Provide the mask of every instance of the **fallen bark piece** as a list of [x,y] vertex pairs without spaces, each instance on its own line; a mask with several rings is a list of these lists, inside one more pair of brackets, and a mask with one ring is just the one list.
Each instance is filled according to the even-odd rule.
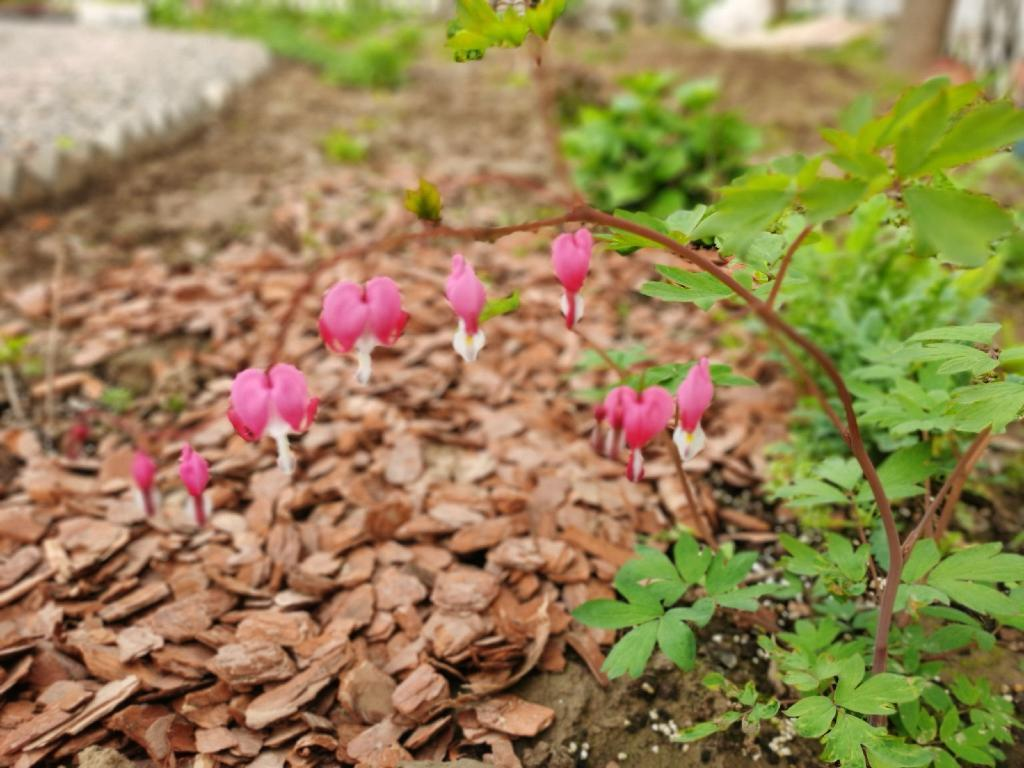
[[123,663],[127,663],[143,657],[151,652],[161,649],[164,645],[164,638],[146,627],[138,626],[132,626],[121,631],[117,637],[117,645],[119,653],[119,660]]
[[363,661],[341,675],[337,699],[346,710],[365,724],[374,724],[392,715],[394,711],[392,696],[396,687],[395,680],[368,661]]
[[249,615],[238,625],[236,636],[239,642],[251,642],[272,643],[288,647],[295,646],[305,642],[318,634],[317,625],[308,613],[297,611],[286,612],[270,610]]
[[381,610],[392,610],[401,606],[414,605],[426,598],[428,593],[426,588],[421,581],[411,574],[407,573],[396,567],[392,566],[383,570],[376,579],[374,585],[377,608]]
[[392,695],[391,699],[396,711],[414,720],[422,719],[416,715],[427,714],[431,707],[449,697],[449,687],[446,679],[428,664],[421,664],[397,686]]
[[196,750],[201,754],[212,754],[236,747],[238,743],[236,737],[229,729],[222,727],[204,729],[197,729],[195,733]]
[[383,749],[395,744],[406,729],[391,718],[387,718],[368,728],[349,741],[345,748],[348,758],[352,761],[361,761],[365,760],[378,750]]
[[351,649],[346,644],[337,644],[326,649],[320,657],[312,660],[309,667],[281,685],[269,689],[251,701],[245,711],[246,726],[254,731],[296,713],[301,706],[312,700],[330,681],[351,658]]
[[284,680],[296,673],[296,668],[291,658],[280,646],[273,643],[256,641],[238,643],[225,645],[219,648],[216,656],[207,662],[206,668],[220,679],[234,687],[254,685]]
[[497,596],[500,586],[498,578],[489,572],[469,567],[458,567],[440,574],[435,582],[431,597],[431,601],[440,608],[455,612],[465,612],[478,613],[484,611]]
[[111,682],[102,687],[78,714],[40,738],[26,745],[24,749],[31,750],[47,746],[65,735],[75,735],[112,712],[141,687],[141,682],[134,674],[120,680]]
[[542,705],[532,703],[513,695],[501,695],[490,699],[478,705],[475,711],[480,724],[490,729],[514,736],[533,737],[551,725],[555,715],[554,710]]

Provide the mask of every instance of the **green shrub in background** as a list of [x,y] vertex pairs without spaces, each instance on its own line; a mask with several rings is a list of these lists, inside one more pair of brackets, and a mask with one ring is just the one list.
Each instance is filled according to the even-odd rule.
[[737,115],[713,111],[719,92],[714,80],[698,80],[673,87],[673,77],[666,73],[643,73],[624,79],[624,91],[615,96],[608,106],[588,106],[581,109],[577,123],[563,132],[563,148],[574,170],[575,180],[591,204],[606,210],[626,208],[663,216],[682,208],[710,202],[712,189],[728,182],[744,171],[749,154],[759,145],[758,132]]
[[150,0],[149,15],[152,24],[168,27],[214,31],[260,40],[276,55],[315,66],[332,84],[368,88],[393,88],[402,84],[407,69],[417,54],[420,36],[416,26],[377,0],[353,0],[345,8],[302,11],[283,4],[233,2],[214,0],[195,11],[183,0]]

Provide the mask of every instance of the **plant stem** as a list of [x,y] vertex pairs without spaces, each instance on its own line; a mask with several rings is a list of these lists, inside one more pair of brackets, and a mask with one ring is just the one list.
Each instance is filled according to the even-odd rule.
[[45,374],[45,432],[49,440],[54,440],[54,434],[56,415],[56,400],[55,381],[57,354],[60,331],[61,309],[62,309],[60,292],[69,244],[65,244],[58,248],[51,282],[50,324],[44,364]]
[[940,519],[933,536],[938,540],[943,535],[948,527],[953,508],[958,500],[965,480],[971,469],[983,452],[991,436],[991,428],[987,428],[978,434],[968,448],[961,455],[953,470],[947,477],[937,493],[930,501],[919,523],[907,537],[903,545],[904,554],[908,556],[914,545],[927,528],[934,520],[939,507],[948,494],[952,503],[943,508],[942,517],[946,519],[944,525]]
[[26,416],[18,391],[17,383],[11,366],[5,364],[0,368],[7,397],[15,420],[19,422],[25,422]]
[[792,259],[796,251],[813,228],[813,225],[806,225],[795,238],[783,256],[779,270],[773,283],[767,303],[770,307],[774,306],[775,302]]
[[718,543],[713,531],[709,516],[703,506],[699,501],[690,479],[685,470],[678,448],[667,432],[662,435],[668,446],[669,455],[671,456],[676,473],[685,494],[694,520],[701,536],[712,549],[717,551]]

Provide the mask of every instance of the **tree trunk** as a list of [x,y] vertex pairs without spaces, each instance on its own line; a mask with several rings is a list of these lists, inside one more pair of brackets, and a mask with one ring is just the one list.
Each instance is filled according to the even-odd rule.
[[904,0],[903,9],[896,26],[890,49],[890,62],[895,68],[910,72],[922,72],[942,56],[946,33],[953,6],[953,0]]

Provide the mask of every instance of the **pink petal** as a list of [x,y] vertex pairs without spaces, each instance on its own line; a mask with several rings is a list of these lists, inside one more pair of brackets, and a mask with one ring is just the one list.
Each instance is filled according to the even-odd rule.
[[[239,434],[247,440],[257,439],[262,435],[269,418],[270,396],[270,384],[266,375],[261,369],[249,368],[236,375],[231,386],[229,417]],[[238,427],[245,427],[247,434]]]
[[457,315],[464,321],[467,333],[474,334],[478,331],[479,317],[486,302],[486,292],[482,283],[476,276],[472,266],[466,262],[462,254],[455,254],[452,259],[452,269],[446,283],[446,296],[450,305]]
[[336,283],[325,295],[319,322],[322,337],[329,348],[335,351],[348,352],[365,331],[370,312],[365,300],[363,288],[357,284],[350,282]]
[[607,416],[609,424],[612,429],[622,429],[626,403],[635,401],[636,393],[631,387],[625,386],[620,386],[610,390],[607,394],[603,404],[604,411]]
[[640,449],[655,436],[666,428],[674,412],[674,405],[670,393],[662,387],[655,386],[646,389],[632,402],[625,406],[624,426],[627,444],[632,449]]
[[692,432],[696,429],[704,413],[712,401],[714,389],[709,370],[709,362],[707,357],[702,357],[698,363],[691,368],[677,390],[677,397],[680,414],[680,423],[685,431]]
[[194,498],[202,494],[209,481],[209,467],[205,459],[195,452],[191,445],[186,443],[182,448],[179,464],[179,476],[189,492]]
[[369,309],[368,321],[370,329],[381,344],[390,346],[398,339],[404,328],[409,316],[401,307],[401,296],[398,286],[390,277],[375,277],[367,282],[365,291],[366,299]]
[[270,370],[268,376],[271,387],[271,395],[278,414],[296,431],[301,431],[306,416],[309,399],[308,389],[305,377],[296,367],[289,364],[276,364]]
[[144,491],[148,491],[152,486],[155,476],[157,467],[152,458],[148,454],[138,449],[133,456],[132,469],[133,478],[137,486]]
[[593,240],[589,230],[582,229],[573,234],[564,233],[555,238],[552,245],[552,265],[557,278],[566,290],[572,293],[580,292],[588,272],[591,256]]

